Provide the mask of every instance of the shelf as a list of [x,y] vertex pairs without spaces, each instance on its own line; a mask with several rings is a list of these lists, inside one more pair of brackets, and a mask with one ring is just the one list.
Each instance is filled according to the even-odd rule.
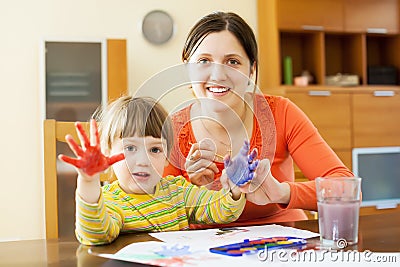
[[[271,0],[266,2],[259,0],[259,17],[268,9],[276,10],[274,16],[269,13],[270,19],[259,18],[260,72],[260,88],[265,91],[275,91],[277,87],[284,84],[284,70],[283,66],[284,58],[288,56],[292,58],[292,72],[293,78],[300,75],[304,70],[308,70],[314,77],[313,84],[324,86],[326,77],[338,74],[358,75],[360,85],[391,84],[400,86],[400,80],[395,78],[395,82],[381,78],[386,76],[375,76],[371,83],[371,66],[380,68],[395,67],[398,78],[400,67],[399,0],[304,0]],[[336,18],[337,23],[332,25],[332,16]],[[271,56],[278,51],[279,57]],[[305,25],[317,27],[302,27]]]
[[[302,71],[307,70],[314,76],[315,83],[322,83],[324,75],[323,68],[323,59],[322,55],[323,43],[323,33],[319,32],[288,32],[284,31],[280,33],[280,57],[282,63],[286,56],[292,57],[293,77],[301,75]],[[283,76],[284,72],[282,69],[281,82],[283,85]]]
[[365,55],[365,35],[359,34],[352,35],[350,34],[335,34],[325,33],[325,67],[327,76],[333,75],[337,75],[338,73],[345,74],[354,74],[358,76],[361,85],[365,79],[366,81],[364,53]]

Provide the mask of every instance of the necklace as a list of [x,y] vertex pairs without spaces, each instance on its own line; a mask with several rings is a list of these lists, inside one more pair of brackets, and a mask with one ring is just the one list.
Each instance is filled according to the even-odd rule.
[[[221,144],[226,147],[226,152],[230,154],[230,156],[232,152],[231,145],[226,143],[219,139],[216,140]],[[210,136],[214,137],[213,133],[212,135],[211,133],[204,123],[202,118],[201,120],[200,118],[200,121],[203,127]],[[217,153],[215,153],[215,157],[222,159],[224,158],[224,156]],[[229,135],[228,136],[229,138]]]
[[[226,152],[230,154],[231,157],[232,155],[232,151],[231,144],[228,144],[219,139],[217,139],[218,142],[225,147],[226,147]],[[211,118],[204,117],[199,119],[204,129],[206,130],[207,134],[211,136],[211,137],[215,137],[214,136],[205,124],[203,120],[204,119],[209,119]],[[244,123],[246,118],[247,106],[246,104],[245,104],[243,113],[241,114],[240,119],[242,123]],[[224,158],[224,155],[221,155],[217,153],[215,153],[215,157],[222,159]],[[229,138],[229,134],[227,130],[224,131],[228,134],[228,140]],[[215,123],[219,124],[218,122]]]

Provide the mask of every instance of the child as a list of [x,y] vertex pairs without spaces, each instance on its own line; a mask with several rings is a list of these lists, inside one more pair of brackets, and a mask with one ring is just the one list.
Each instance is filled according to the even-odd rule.
[[[172,146],[172,128],[167,113],[162,106],[150,98],[133,98],[124,96],[111,103],[106,109],[95,114],[99,124],[100,139],[96,122],[93,118],[90,123],[90,141],[81,124],[77,122],[76,127],[82,147],[78,146],[70,135],[66,135],[67,142],[78,158],[71,158],[64,155],[58,156],[61,160],[76,167],[78,173],[76,195],[76,237],[82,244],[95,245],[110,243],[121,233],[141,231],[164,231],[189,229],[189,223],[228,223],[237,219],[243,210],[245,203],[245,196],[225,174],[220,177],[225,187],[220,191],[210,191],[204,187],[198,187],[186,181],[184,177],[161,176],[165,167],[168,163],[167,158]],[[253,178],[258,163],[255,159],[257,152],[253,151],[249,154],[249,145],[246,141],[240,154],[231,160],[227,155],[225,159],[227,171],[236,184],[242,185]],[[117,180],[101,187],[99,174],[111,166]],[[100,142],[104,152],[100,151]]]

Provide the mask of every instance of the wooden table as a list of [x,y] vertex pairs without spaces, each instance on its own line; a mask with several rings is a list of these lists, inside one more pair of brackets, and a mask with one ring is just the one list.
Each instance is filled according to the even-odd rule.
[[[42,266],[80,266],[84,267],[99,266],[142,266],[144,265],[130,263],[102,258],[88,254],[88,249],[91,247],[81,245],[74,239],[69,240],[37,240],[6,242],[0,242],[0,266],[14,267],[15,266],[27,266],[31,267]],[[375,252],[400,252],[400,212],[394,213],[363,216],[360,217],[359,231],[359,243],[347,249],[362,251],[369,250]],[[93,250],[100,253],[114,253],[125,246],[131,243],[144,241],[157,240],[144,232],[143,234],[137,234],[121,235],[116,241],[109,245],[92,247]],[[293,227],[318,232],[318,220],[310,220],[287,223],[281,223],[281,225]],[[318,238],[310,241],[310,246],[320,243]]]

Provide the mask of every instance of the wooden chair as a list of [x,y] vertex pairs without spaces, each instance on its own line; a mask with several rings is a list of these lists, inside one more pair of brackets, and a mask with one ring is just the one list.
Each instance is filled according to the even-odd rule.
[[[44,122],[44,169],[45,191],[45,208],[46,230],[46,239],[59,238],[59,230],[58,191],[57,166],[57,153],[56,149],[57,141],[66,143],[65,138],[66,134],[71,134],[77,142],[79,141],[75,129],[74,122],[57,121],[52,119],[46,119]],[[101,174],[101,181],[109,181],[109,175],[105,174]],[[83,125],[88,132],[89,127],[89,123],[85,122]]]

